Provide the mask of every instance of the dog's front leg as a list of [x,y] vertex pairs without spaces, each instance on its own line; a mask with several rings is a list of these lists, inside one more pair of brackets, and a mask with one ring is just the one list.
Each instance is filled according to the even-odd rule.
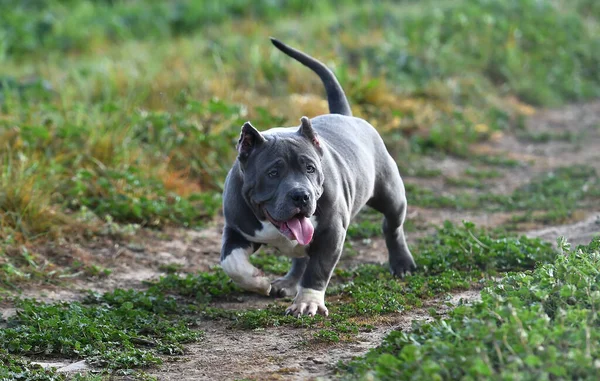
[[325,292],[334,269],[342,253],[345,236],[346,232],[341,223],[337,224],[330,224],[329,228],[316,234],[308,249],[309,260],[301,280],[298,292],[291,306],[286,310],[286,314],[291,314],[297,317],[305,314],[311,316],[318,314],[328,316],[328,310],[325,304]]
[[245,238],[236,230],[227,226],[224,229],[220,263],[223,270],[233,281],[237,285],[243,289],[265,295],[269,295],[271,290],[271,284],[269,279],[258,269],[249,262],[249,256],[260,247],[260,244],[250,242]]

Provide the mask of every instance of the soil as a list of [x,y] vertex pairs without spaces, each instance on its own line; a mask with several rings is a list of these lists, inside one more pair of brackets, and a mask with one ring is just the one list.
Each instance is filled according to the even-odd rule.
[[[372,331],[360,333],[355,340],[331,344],[306,345],[312,336],[309,329],[279,327],[249,331],[232,330],[217,322],[206,322],[202,328],[205,332],[204,340],[187,346],[187,355],[174,358],[165,358],[165,364],[148,372],[161,380],[231,380],[236,379],[285,380],[331,378],[337,363],[363,354],[371,348],[376,347],[389,332],[395,329],[410,330],[413,322],[431,319],[428,309],[433,308],[442,315],[459,302],[471,303],[479,299],[478,289],[452,294],[449,300],[428,300],[425,307],[387,316],[376,321]],[[117,288],[143,288],[146,280],[155,279],[164,273],[161,269],[168,265],[179,265],[187,272],[205,270],[218,264],[221,240],[222,221],[217,219],[212,226],[200,231],[172,229],[158,233],[141,230],[126,240],[127,244],[120,244],[110,239],[87,247],[63,245],[48,249],[61,254],[98,263],[112,270],[111,275],[103,279],[74,280],[67,286],[33,286],[22,291],[22,295],[48,301],[80,299],[86,290],[107,291]],[[586,104],[573,105],[557,110],[541,110],[527,119],[527,131],[555,133],[569,131],[574,138],[568,141],[552,140],[542,143],[531,143],[509,132],[475,148],[478,152],[514,158],[529,164],[512,168],[501,169],[504,176],[488,180],[497,192],[509,192],[531,180],[537,174],[560,166],[582,164],[594,166],[600,173],[600,101]],[[417,208],[410,206],[408,218],[418,222],[419,231],[407,233],[410,244],[446,220],[457,222],[467,219],[483,226],[493,227],[501,225],[511,217],[510,213],[494,213]],[[600,232],[600,204],[575,214],[573,221],[561,226],[527,226],[521,233],[555,243],[557,236],[565,236],[572,244],[589,243],[592,236]],[[380,238],[353,242],[353,254],[343,259],[338,266],[351,266],[367,262],[385,262],[387,256],[384,241]],[[461,175],[468,164],[464,159],[446,158],[440,161],[430,161],[430,167],[442,169],[444,174]],[[221,307],[234,308],[261,308],[272,302],[268,297],[244,296],[239,303],[230,303]],[[443,193],[449,188],[441,180],[405,177],[405,182],[424,183]],[[5,317],[14,313],[14,309],[0,305],[0,312]],[[74,361],[52,360],[65,366]]]

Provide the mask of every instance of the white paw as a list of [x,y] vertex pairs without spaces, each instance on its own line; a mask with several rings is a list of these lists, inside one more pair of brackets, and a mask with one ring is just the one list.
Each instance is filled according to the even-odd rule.
[[328,311],[324,301],[325,291],[320,291],[308,288],[300,288],[298,293],[292,305],[286,310],[286,314],[290,314],[299,318],[302,315],[314,316],[317,314],[328,316]]
[[236,285],[243,289],[265,295],[269,295],[271,291],[271,284],[269,278],[265,277],[263,273],[249,262],[248,257],[250,253],[241,248],[233,250],[221,263],[221,266],[226,274],[231,278]]

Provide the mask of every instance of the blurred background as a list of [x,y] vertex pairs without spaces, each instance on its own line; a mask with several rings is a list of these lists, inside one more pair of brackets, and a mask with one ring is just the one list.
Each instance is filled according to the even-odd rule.
[[297,125],[302,114],[312,117],[328,111],[320,80],[310,71],[273,48],[267,37],[273,36],[324,61],[334,70],[347,94],[355,115],[365,118],[380,130],[403,173],[412,174],[422,156],[469,155],[471,144],[493,138],[495,134],[522,127],[521,119],[540,107],[554,107],[600,96],[600,2],[593,0],[511,0],[363,1],[249,0],[191,1],[110,0],[0,1],[0,239],[6,244],[36,240],[56,240],[69,234],[93,231],[98,221],[147,226],[201,226],[219,213],[223,178],[235,158],[234,146],[242,123],[248,119],[261,130],[280,125]]

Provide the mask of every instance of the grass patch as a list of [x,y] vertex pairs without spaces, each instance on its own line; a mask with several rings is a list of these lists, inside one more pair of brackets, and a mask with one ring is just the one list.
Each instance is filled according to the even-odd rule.
[[[284,315],[287,302],[276,302],[264,309],[232,311],[214,307],[212,302],[239,297],[241,292],[221,270],[183,276],[168,274],[156,282],[149,283],[147,291],[118,290],[100,295],[92,293],[82,302],[45,304],[29,299],[15,301],[18,313],[7,319],[5,327],[0,328],[0,349],[16,355],[84,358],[92,364],[113,370],[142,368],[161,363],[160,355],[175,355],[184,353],[182,344],[201,339],[201,331],[193,329],[198,315],[208,318],[229,321],[235,328],[248,329],[285,325],[315,328],[315,342],[335,342],[352,339],[359,331],[371,329],[370,318],[421,306],[424,300],[458,289],[466,289],[500,272],[531,269],[535,264],[552,260],[554,252],[550,245],[528,238],[495,237],[469,223],[459,227],[448,223],[433,236],[422,241],[416,250],[419,254],[416,259],[421,271],[403,280],[393,278],[386,266],[365,264],[353,269],[337,269],[327,293],[330,317],[296,318]],[[289,260],[262,254],[252,260],[270,275],[282,275],[289,266]]]
[[481,209],[491,211],[525,211],[552,210],[538,221],[557,221],[571,214],[578,208],[586,207],[591,202],[600,198],[600,178],[593,167],[585,165],[575,165],[568,167],[561,167],[535,177],[531,182],[518,188],[509,195],[486,193],[473,194],[467,193],[447,193],[440,195],[430,189],[406,183],[407,195],[410,204],[430,208],[448,208],[460,210],[471,209]]
[[480,207],[477,197],[470,194],[463,193],[451,194],[452,193],[439,194],[428,188],[409,183],[405,184],[408,203],[412,205],[430,208],[451,208],[459,210],[470,209],[475,209]]
[[291,258],[284,256],[279,255],[275,255],[272,253],[267,253],[263,250],[262,250],[250,257],[250,262],[255,266],[263,270],[264,272],[275,275],[285,275],[289,269],[291,265]]
[[559,208],[546,212],[528,212],[520,214],[515,215],[510,218],[508,225],[526,223],[543,224],[549,225],[554,224],[554,225],[563,224],[569,222],[578,214],[573,211]]
[[[300,1],[280,1],[256,3],[249,6],[243,2],[229,0],[221,2],[180,0],[161,4],[144,1],[136,1],[125,3],[117,3],[110,1],[100,1],[78,0],[67,5],[55,0],[42,3],[21,3],[16,6],[3,5],[0,19],[4,38],[2,46],[2,56],[17,57],[27,56],[43,50],[66,52],[87,51],[113,43],[121,43],[128,40],[137,39],[164,40],[199,31],[211,25],[223,23],[226,19],[258,19],[264,22],[272,21],[283,13],[297,14],[322,10],[331,4],[311,4]],[[90,26],[84,32],[78,28],[84,25]],[[152,24],[148,25],[150,19]]]
[[[373,237],[380,236],[383,234],[382,232],[383,214],[369,207],[365,207],[360,211],[356,217],[350,224],[347,231],[347,237],[350,239],[369,239]],[[415,231],[417,228],[417,223],[410,219],[406,219],[404,223],[404,228],[405,232]]]
[[[215,299],[230,297],[240,292],[223,272],[219,270],[184,276],[170,274],[149,285],[146,291],[125,290],[120,289],[104,294],[90,293],[83,302],[45,304],[32,299],[14,300],[17,315],[8,318],[0,331],[0,352],[28,356],[57,356],[78,359],[85,358],[90,364],[113,371],[117,370],[124,371],[149,367],[162,363],[161,355],[184,355],[183,344],[200,340],[203,334],[197,327],[194,315],[203,313],[208,303]],[[23,368],[25,363],[19,361],[18,366],[22,368],[28,377],[33,377],[36,370]],[[0,368],[0,372],[10,370],[10,364],[6,364],[7,369]],[[3,357],[8,360],[16,357]]]
[[16,303],[17,315],[8,319],[6,328],[0,330],[2,348],[14,354],[35,356],[44,355],[54,355],[71,358],[84,358],[91,364],[110,369],[125,369],[142,367],[163,363],[158,354],[183,354],[182,344],[198,340],[202,332],[190,330],[186,324],[175,317],[177,310],[174,302],[153,295],[117,290],[112,294],[106,295],[95,303],[83,304],[77,302],[54,304],[45,304],[30,300],[21,300]]
[[568,167],[561,167],[541,175],[536,178],[530,183],[523,186],[514,191],[512,195],[503,202],[513,210],[534,210],[555,208],[558,209],[562,206],[573,208],[576,205],[585,205],[583,202],[596,199],[600,196],[600,178],[594,168],[586,165],[576,165]]
[[585,137],[580,134],[576,134],[572,131],[550,132],[546,131],[542,132],[538,132],[517,130],[517,137],[525,141],[535,143],[547,143],[551,141],[563,141],[573,143],[575,143],[580,141]]
[[511,168],[520,166],[520,165],[524,164],[519,161],[514,159],[508,158],[502,155],[476,155],[471,158],[474,163],[478,163],[490,166],[503,167]]
[[501,172],[495,169],[488,169],[482,168],[470,167],[465,170],[465,175],[480,180],[498,178],[504,176]]
[[458,307],[450,314],[450,318],[429,324],[417,325],[411,333],[393,331],[380,347],[342,367],[344,379],[402,379],[408,377],[428,379],[459,379],[463,378],[484,379],[544,379],[563,378],[594,379],[598,368],[597,359],[600,355],[597,312],[600,307],[600,291],[597,286],[600,275],[600,239],[597,238],[588,245],[571,250],[563,243],[563,253],[552,263],[541,265],[533,271],[505,276],[499,284],[482,291],[482,302],[475,305]]
[[[319,79],[274,51],[263,35],[274,34],[330,63],[347,92],[356,115],[366,118],[381,131],[391,151],[417,155],[431,151],[464,155],[471,143],[487,138],[496,129],[508,130],[518,110],[502,99],[510,94],[535,103],[549,104],[599,95],[597,35],[587,17],[595,8],[584,2],[570,3],[486,0],[443,2],[383,2],[375,6],[351,0],[345,1],[343,13],[330,0],[312,4],[298,1],[262,2],[250,5],[231,0],[217,4],[179,0],[163,5],[141,0],[124,3],[77,0],[66,5],[58,1],[0,5],[0,59],[5,68],[0,87],[0,139],[7,143],[0,148],[3,159],[1,238],[19,235],[23,241],[38,237],[54,240],[65,236],[67,228],[81,226],[81,221],[66,218],[86,207],[100,218],[158,228],[166,225],[197,226],[217,213],[225,173],[235,158],[235,139],[244,120],[250,120],[261,129],[296,122],[299,114],[312,116],[325,112]],[[291,30],[285,14],[303,25],[301,36]],[[430,177],[439,176],[438,172],[415,168],[409,174]],[[503,159],[486,157],[483,161],[503,165],[516,165]],[[332,30],[340,30],[335,39],[321,39]],[[320,47],[311,48],[310,41],[320,41]]]

